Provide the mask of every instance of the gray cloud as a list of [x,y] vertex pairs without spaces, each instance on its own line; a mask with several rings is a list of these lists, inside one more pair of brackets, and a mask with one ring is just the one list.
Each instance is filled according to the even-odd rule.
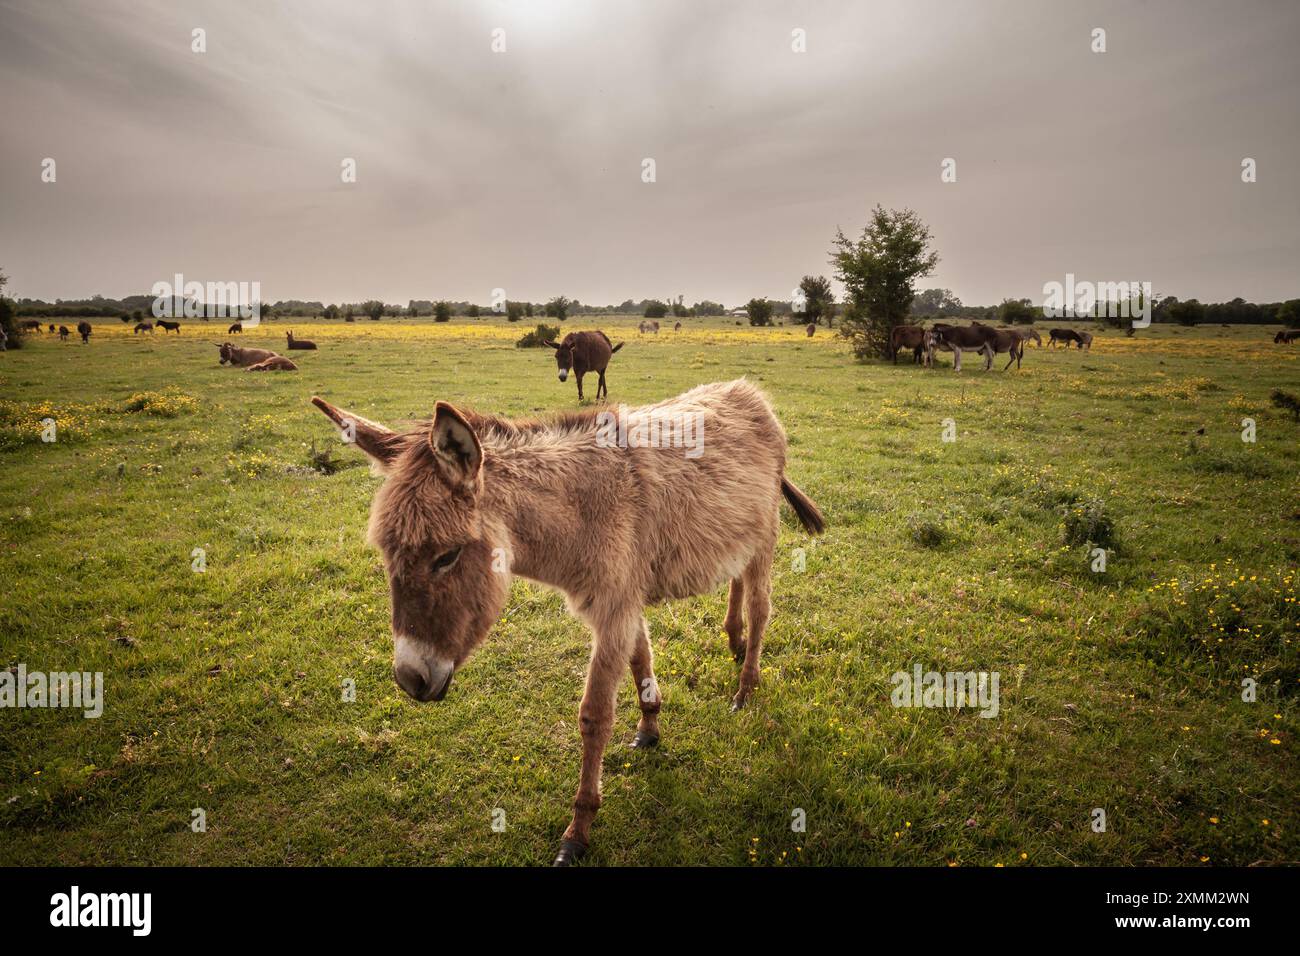
[[[597,304],[650,295],[740,301],[759,294],[785,298],[804,272],[823,273],[834,228],[857,232],[873,203],[914,207],[932,227],[943,262],[933,280],[973,304],[1041,294],[1041,284],[1071,271],[1086,279],[1146,279],[1180,297],[1277,299],[1295,296],[1300,190],[1296,182],[1299,7],[1291,3],[911,2],[884,3],[508,2],[379,3],[23,2],[0,1],[0,258],[16,294],[49,298],[137,293],[178,271],[197,279],[260,280],[269,298],[487,299],[497,285],[515,299],[564,294]],[[338,182],[342,157],[357,158],[359,183]],[[1259,183],[1239,182],[1243,156],[1259,161]],[[39,182],[41,159],[58,160],[58,184]],[[1089,52],[1092,27],[1107,29],[1108,53]],[[957,159],[958,183],[940,184],[939,162]],[[207,30],[208,53],[190,53],[191,28]],[[640,182],[641,158],[657,160],[658,183]],[[807,29],[808,53],[790,52],[792,28]],[[492,28],[506,29],[508,53],[489,51]]]

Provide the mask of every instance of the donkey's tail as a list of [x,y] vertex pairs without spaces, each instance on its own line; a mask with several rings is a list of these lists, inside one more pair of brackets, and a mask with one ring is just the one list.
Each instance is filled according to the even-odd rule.
[[611,355],[619,351],[625,343],[621,342],[617,345],[612,347],[611,351]]
[[786,477],[782,476],[781,483],[782,493],[794,511],[804,529],[811,534],[821,534],[825,529],[825,521],[823,515],[813,501]]

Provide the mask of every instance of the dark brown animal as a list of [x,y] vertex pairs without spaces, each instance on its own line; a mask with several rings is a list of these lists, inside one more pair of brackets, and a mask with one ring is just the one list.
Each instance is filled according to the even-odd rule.
[[975,351],[985,355],[985,371],[991,367],[994,353],[994,347],[990,340],[995,336],[995,330],[976,322],[966,326],[956,326],[944,323],[936,323],[931,330],[934,347],[954,352],[954,371],[961,371],[961,353],[963,349]]
[[38,320],[26,320],[21,322],[20,328],[25,331],[40,331],[42,323]]
[[173,331],[179,334],[181,323],[176,321],[169,321],[161,319],[156,319],[156,326],[161,327],[166,331]]
[[814,337],[816,330],[816,323],[809,323],[806,327],[805,331],[807,337]]
[[[1009,354],[1008,364],[1003,368],[1005,372],[1014,362],[1019,370],[1024,348],[1024,343],[1030,334],[1014,329],[1000,329],[979,325],[983,328],[988,328],[993,334],[988,338],[988,343],[994,354],[1005,352]],[[993,356],[989,355],[990,364]]]
[[78,322],[77,326],[77,330],[81,337],[83,344],[88,344],[89,338],[92,333],[92,327],[90,323],[84,320]]
[[56,328],[55,324],[51,323],[48,326],[48,333],[56,333]]
[[1066,328],[1054,328],[1049,330],[1049,347],[1053,347],[1061,341],[1067,349],[1072,342],[1076,344],[1080,342],[1080,335],[1072,329]]
[[317,350],[317,346],[313,341],[307,340],[295,340],[291,330],[286,332],[287,338],[287,346],[288,350]]
[[233,366],[240,366],[247,367],[274,357],[278,354],[270,350],[253,348],[243,348],[234,346],[229,343],[225,343],[217,346],[220,352],[220,359],[219,364],[224,365],[229,363]]
[[70,331],[67,326],[61,324],[58,328],[58,333],[61,341],[66,341],[70,335]]
[[1300,339],[1300,329],[1284,329],[1277,333],[1273,341],[1276,343],[1289,344]]
[[137,323],[134,327],[133,334],[137,334],[143,331],[153,333],[154,327],[151,322],[145,321]]
[[278,371],[297,371],[298,367],[292,360],[279,355],[274,355],[269,358],[247,367],[246,371],[251,372]]
[[582,331],[568,334],[561,343],[550,342],[546,344],[555,349],[560,382],[566,382],[570,369],[574,373],[577,384],[579,401],[583,401],[583,376],[589,372],[595,372],[599,375],[596,399],[608,395],[605,373],[609,360],[623,345],[611,346],[611,341],[603,331]]
[[564,592],[569,609],[592,629],[593,645],[578,721],[582,740],[581,767],[573,814],[554,864],[567,865],[584,854],[601,798],[602,759],[613,728],[618,686],[630,669],[641,712],[633,747],[657,744],[661,704],[644,607],[709,592],[729,580],[729,606],[723,625],[732,654],[743,663],[732,710],[744,705],[757,687],[762,644],[770,615],[771,574],[783,496],[806,531],[820,534],[825,522],[816,505],[785,476],[787,438],[767,399],[753,384],[743,380],[699,386],[675,399],[618,413],[630,435],[643,433],[653,422],[696,421],[707,431],[707,453],[690,460],[679,446],[608,441],[607,412],[578,411],[547,421],[514,421],[462,411],[438,401],[432,422],[408,433],[395,432],[316,398],[311,399],[386,476],[372,503],[368,540],[381,551],[390,589],[394,679],[415,701],[442,701],[455,673],[484,641],[508,599],[513,574]]
[[228,327],[228,334],[233,334],[242,333],[243,330],[241,322],[236,322]]
[[676,323],[674,327],[674,331],[680,331],[682,327],[682,323],[680,321]]
[[901,348],[908,348],[912,350],[914,364],[930,365],[933,351],[931,333],[920,325],[900,324],[891,331],[890,347],[892,362],[897,365],[897,355]]

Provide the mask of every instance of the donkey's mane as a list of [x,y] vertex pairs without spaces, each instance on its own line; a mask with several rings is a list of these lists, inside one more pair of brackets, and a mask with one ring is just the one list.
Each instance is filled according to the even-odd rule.
[[[556,412],[536,417],[511,418],[477,411],[458,406],[459,411],[481,440],[488,444],[511,444],[537,437],[556,437],[593,430],[596,426],[599,410],[595,409]],[[407,423],[414,429],[402,437],[408,442],[422,441],[432,426],[431,418]]]

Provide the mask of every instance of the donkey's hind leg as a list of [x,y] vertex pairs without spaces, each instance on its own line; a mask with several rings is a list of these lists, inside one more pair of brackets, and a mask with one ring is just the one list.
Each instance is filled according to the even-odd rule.
[[770,614],[771,567],[773,558],[773,548],[760,549],[743,572],[743,580],[746,616],[748,620],[748,634],[738,691],[733,700],[732,711],[738,710],[746,703],[759,681],[761,651],[765,630]]
[[642,714],[632,746],[639,749],[654,747],[658,743],[660,735],[658,721],[662,700],[657,681],[653,672],[653,659],[647,624],[643,616],[640,623],[640,631],[635,640],[630,662],[630,666],[635,690]]
[[727,614],[723,626],[728,638],[729,648],[737,663],[745,659],[746,645],[743,635],[744,626],[743,609],[745,590],[742,578],[731,579],[730,585]]

